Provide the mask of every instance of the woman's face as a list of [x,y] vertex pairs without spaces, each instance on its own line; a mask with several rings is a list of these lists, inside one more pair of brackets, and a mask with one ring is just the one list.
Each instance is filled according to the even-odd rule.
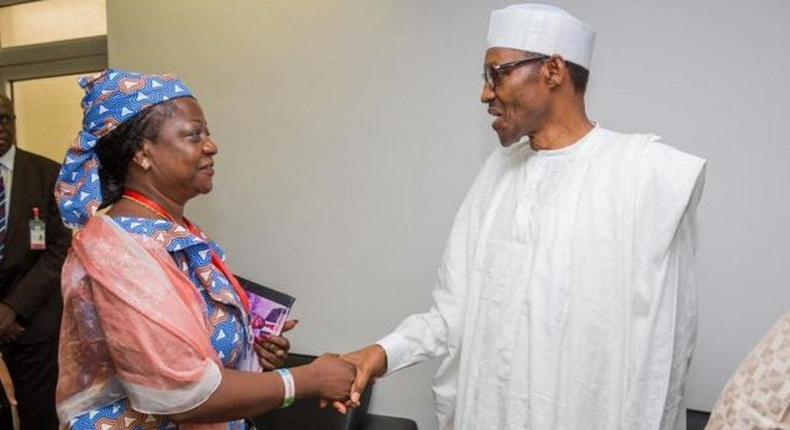
[[149,173],[155,186],[174,200],[185,202],[199,194],[209,193],[213,185],[214,166],[213,157],[218,151],[217,145],[211,138],[203,112],[197,101],[192,98],[178,98],[162,108],[169,111],[162,122],[156,139],[152,141],[145,140],[143,150],[151,165]]

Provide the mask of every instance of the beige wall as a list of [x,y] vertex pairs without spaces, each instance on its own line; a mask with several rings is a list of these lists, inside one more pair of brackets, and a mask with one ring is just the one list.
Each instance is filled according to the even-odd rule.
[[0,8],[0,46],[5,47],[43,43],[47,42],[106,34],[106,0],[43,0]]
[[[191,203],[187,211],[227,250],[233,270],[296,295],[296,314],[303,322],[293,337],[296,352],[344,351],[372,341],[392,329],[404,316],[427,308],[444,241],[456,209],[486,154],[497,146],[486,114],[479,102],[480,74],[489,10],[512,2],[441,0],[168,0],[109,0],[108,12],[110,65],[146,71],[172,71],[180,74],[198,95],[220,146],[214,192]],[[786,244],[790,242],[790,206],[785,198],[790,180],[790,146],[786,142],[786,116],[790,109],[790,78],[780,72],[790,67],[785,51],[790,29],[783,20],[790,12],[790,1],[766,0],[757,8],[739,1],[644,2],[556,0],[598,29],[589,98],[591,116],[608,127],[624,131],[652,131],[664,136],[668,143],[711,160],[702,208],[700,255],[700,329],[698,346],[688,386],[691,407],[710,409],[729,373],[789,304]],[[429,386],[433,366],[418,366],[378,383],[372,408],[381,413],[415,417],[423,430],[435,429]]]
[[81,127],[82,113],[80,103],[84,94],[77,82],[80,75],[13,82],[13,92],[15,111],[17,118],[17,139],[19,147],[45,156],[59,162],[63,161],[66,150],[75,138]]

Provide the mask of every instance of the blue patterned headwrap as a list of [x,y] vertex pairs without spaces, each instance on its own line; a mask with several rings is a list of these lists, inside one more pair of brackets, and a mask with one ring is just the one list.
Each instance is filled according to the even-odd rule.
[[149,107],[176,98],[194,96],[187,86],[174,75],[166,74],[160,75],[144,74],[115,69],[108,69],[96,75],[81,78],[79,84],[87,92],[82,101],[83,117],[82,129],[66,154],[55,188],[55,195],[64,224],[75,229],[81,228],[96,211],[102,202],[101,186],[98,173],[99,163],[94,147],[100,138]]

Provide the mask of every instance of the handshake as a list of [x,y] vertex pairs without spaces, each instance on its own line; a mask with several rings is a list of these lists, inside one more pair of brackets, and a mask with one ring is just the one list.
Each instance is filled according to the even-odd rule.
[[[298,368],[291,369],[295,380],[297,398],[318,397],[321,409],[331,404],[338,412],[345,414],[349,408],[355,408],[360,405],[361,395],[371,379],[383,375],[387,368],[387,360],[385,350],[380,345],[371,345],[360,350],[342,355],[330,353],[324,354],[309,364]],[[261,365],[266,370],[272,370],[283,366],[291,344],[284,336],[267,336],[257,340],[254,347]],[[283,333],[293,329],[297,324],[296,319],[285,323]]]
[[385,350],[379,345],[372,345],[357,351],[343,355],[333,354],[324,354],[309,365],[316,374],[317,395],[320,399],[319,406],[324,408],[331,404],[340,414],[345,414],[349,408],[355,408],[360,405],[361,395],[370,380],[384,374],[387,366]]

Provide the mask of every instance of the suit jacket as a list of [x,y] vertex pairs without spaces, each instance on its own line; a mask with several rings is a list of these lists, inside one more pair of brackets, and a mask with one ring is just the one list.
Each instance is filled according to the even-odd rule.
[[[5,254],[0,265],[0,301],[7,304],[17,312],[19,322],[26,330],[17,342],[32,343],[44,340],[58,335],[62,309],[62,301],[60,291],[60,273],[72,236],[71,231],[63,225],[54,196],[54,187],[59,171],[59,165],[48,159],[17,148],[14,163],[10,208],[8,216]],[[29,224],[34,206],[39,208],[41,218],[46,224],[46,250],[31,250]]]

